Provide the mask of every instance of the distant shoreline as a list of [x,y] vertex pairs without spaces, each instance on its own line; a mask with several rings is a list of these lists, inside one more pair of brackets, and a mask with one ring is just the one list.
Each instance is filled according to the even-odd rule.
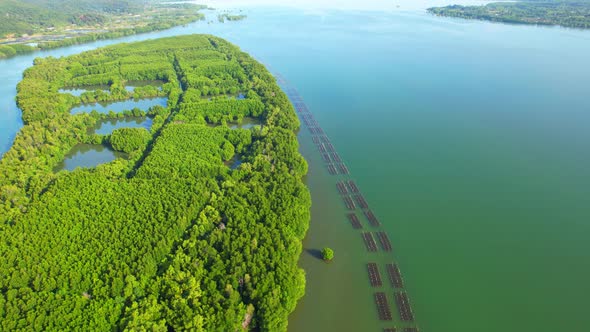
[[[92,24],[74,24],[62,25],[56,21],[40,20],[35,24],[31,24],[26,27],[27,34],[22,27],[6,28],[2,29],[3,39],[0,39],[0,59],[4,59],[41,50],[45,50],[91,42],[98,40],[112,39],[149,32],[165,30],[195,22],[205,20],[205,16],[201,11],[207,9],[214,9],[207,6],[194,4],[176,5],[168,4],[162,7],[154,6],[138,12],[132,12],[113,15],[100,13],[102,21]],[[84,15],[90,16],[99,14],[89,11],[83,11]],[[43,7],[35,10],[45,10]]]
[[512,1],[510,2],[495,2],[480,6],[472,6],[452,5],[441,7],[432,7],[427,9],[429,13],[439,16],[452,17],[502,23],[544,26],[559,26],[567,28],[586,29],[590,29],[590,1],[571,2],[567,1],[562,1],[549,3]]

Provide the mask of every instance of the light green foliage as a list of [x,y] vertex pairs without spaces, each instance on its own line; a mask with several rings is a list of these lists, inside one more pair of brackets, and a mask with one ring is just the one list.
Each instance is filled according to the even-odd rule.
[[114,130],[110,137],[109,142],[114,150],[126,152],[128,153],[136,150],[145,148],[151,138],[150,133],[146,129],[142,128],[120,128],[115,130]]
[[[214,36],[193,35],[118,45],[60,59],[37,59],[19,84],[17,101],[26,123],[0,164],[0,331],[41,330],[128,331],[238,331],[247,317],[252,317],[247,329],[263,331],[286,331],[287,317],[304,293],[305,277],[297,262],[309,220],[310,196],[301,179],[308,167],[298,150],[295,132],[299,125],[293,107],[265,68],[236,47]],[[168,107],[154,107],[147,113],[154,118],[150,133],[144,129],[118,129],[109,136],[89,135],[87,130],[99,120],[121,116],[117,114],[70,114],[71,107],[86,100],[112,101],[134,97],[123,90],[126,80],[164,80],[161,96],[168,96]],[[132,151],[130,160],[119,159],[95,168],[53,173],[52,169],[75,144],[86,142],[101,143],[109,141],[118,150]],[[97,84],[107,84],[107,92],[90,92],[80,98],[58,92],[59,88]],[[204,98],[193,88],[182,90],[179,82],[189,82],[187,75],[218,89],[219,94]],[[222,123],[241,120],[245,116],[255,116],[262,124],[250,130],[229,128]],[[234,170],[223,164],[238,153],[244,162]],[[228,99],[227,91],[241,91],[248,97],[244,100]],[[129,110],[126,115],[146,114],[139,110]]]
[[331,248],[327,247],[326,247],[324,248],[323,248],[321,253],[322,255],[323,260],[328,261],[332,260],[334,257],[334,252]]

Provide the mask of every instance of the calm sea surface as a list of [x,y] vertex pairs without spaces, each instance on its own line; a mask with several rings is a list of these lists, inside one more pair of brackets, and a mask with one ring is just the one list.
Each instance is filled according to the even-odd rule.
[[[8,150],[22,123],[14,101],[16,84],[35,56],[63,56],[122,41],[130,41],[192,33],[210,33],[226,38],[281,73],[301,94],[341,156],[393,243],[393,254],[373,256],[366,253],[358,231],[354,231],[346,219],[344,207],[336,191],[334,177],[328,175],[307,131],[300,132],[301,150],[310,163],[308,182],[313,196],[312,222],[300,264],[307,272],[307,293],[290,319],[290,331],[377,331],[389,325],[379,323],[364,265],[369,261],[398,262],[421,332],[581,331],[590,326],[587,304],[590,293],[590,82],[590,32],[563,29],[506,25],[433,17],[421,10],[380,12],[318,11],[309,12],[292,9],[259,8],[247,10],[246,21],[209,24],[202,22],[171,30],[49,51],[0,61],[0,152]],[[309,253],[324,246],[333,247],[337,257],[327,265]],[[385,289],[391,302],[393,293]]]

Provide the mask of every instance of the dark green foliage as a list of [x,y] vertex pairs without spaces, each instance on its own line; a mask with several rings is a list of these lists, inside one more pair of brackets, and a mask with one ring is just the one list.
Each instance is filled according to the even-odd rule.
[[430,12],[437,15],[476,19],[498,22],[522,24],[551,25],[558,25],[566,27],[590,29],[590,1],[579,0],[577,1],[541,1],[519,2],[491,3],[484,6],[466,6],[454,5],[443,7],[428,8]]
[[[50,330],[111,331],[115,330],[192,331],[286,331],[287,317],[304,293],[305,277],[297,262],[309,220],[310,196],[301,179],[308,167],[299,153],[295,133],[299,125],[293,107],[265,68],[234,46],[216,37],[199,35],[170,38],[113,46],[61,59],[37,59],[18,86],[17,101],[26,123],[0,164],[0,322],[1,331]],[[125,81],[163,79],[162,91],[139,87],[141,95],[167,95],[169,106],[107,114],[92,113],[71,115],[69,110],[79,102],[95,100],[110,101],[135,97],[124,90]],[[108,143],[117,149],[130,152],[130,160],[119,159],[95,168],[53,173],[52,169],[74,145],[81,143]],[[99,120],[142,114],[153,116],[152,130],[120,128],[109,135],[88,135],[88,130]],[[188,82],[187,75],[218,89],[218,93],[204,99],[195,89],[181,90],[179,81]],[[85,94],[80,98],[58,92],[59,88],[92,85],[99,81],[107,87]],[[231,129],[222,123],[241,120],[244,116],[256,116],[262,124],[249,130]],[[243,163],[233,171],[225,163],[238,153]],[[228,91],[243,91],[248,98],[240,101],[224,94]]]
[[334,257],[334,252],[331,248],[327,247],[326,247],[324,248],[323,248],[321,253],[322,255],[323,260],[328,261],[332,260]]
[[109,139],[109,142],[113,149],[117,151],[121,151],[129,153],[136,150],[145,148],[151,138],[151,134],[147,130],[143,128],[121,128],[114,130]]
[[[194,4],[170,5],[161,4],[160,0],[146,0],[142,1],[120,0],[116,1],[108,0],[0,0],[0,7],[0,39],[7,37],[26,37],[33,34],[48,35],[50,38],[16,40],[20,43],[39,42],[36,47],[19,44],[4,45],[0,46],[0,59],[40,49],[49,49],[107,39],[119,38],[125,36],[153,31],[166,29],[204,19],[204,15],[198,11],[208,7]],[[75,30],[79,28],[88,30],[80,34]],[[56,36],[64,35],[68,37],[56,40]],[[76,27],[73,31],[67,31],[68,27]],[[96,32],[91,31],[96,28]]]

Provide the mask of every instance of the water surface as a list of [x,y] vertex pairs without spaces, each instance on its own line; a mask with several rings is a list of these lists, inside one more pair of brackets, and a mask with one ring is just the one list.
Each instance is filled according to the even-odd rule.
[[128,117],[121,119],[107,119],[99,121],[89,132],[92,134],[107,135],[112,133],[114,129],[125,128],[144,128],[149,131],[152,124],[152,119],[148,117]]
[[155,81],[128,81],[125,86],[125,89],[129,92],[134,92],[135,88],[139,87],[152,86],[153,86],[159,89],[157,90],[162,90],[162,86],[164,83],[164,81],[157,80]]
[[64,160],[57,165],[54,170],[57,171],[65,170],[72,171],[77,168],[91,168],[114,160],[117,158],[125,158],[127,154],[120,152],[113,151],[111,148],[103,145],[89,144],[78,144],[66,155]]
[[93,85],[91,86],[77,87],[67,88],[63,88],[58,90],[59,93],[66,93],[79,97],[84,93],[87,92],[92,92],[98,90],[100,90],[104,92],[109,92],[109,86],[105,85]]
[[[248,20],[219,24],[197,23],[165,31],[60,49],[0,61],[0,147],[6,152],[22,122],[14,101],[16,84],[35,56],[63,56],[117,42],[193,33],[210,33],[226,38],[284,75],[302,94],[391,237],[395,251],[388,260],[398,260],[421,331],[465,332],[526,331],[580,331],[590,324],[590,316],[586,311],[590,274],[590,201],[590,103],[588,96],[590,32],[556,28],[506,25],[431,16],[421,10],[403,10],[408,3],[402,2],[401,9],[384,12],[258,8],[246,11]],[[310,171],[306,179],[313,197],[312,221],[300,263],[307,273],[307,294],[290,318],[289,331],[378,331],[387,325],[378,322],[364,265],[371,257],[364,251],[360,238],[345,218],[343,204],[336,194],[335,179],[328,175],[305,129],[300,134],[302,152],[309,162]],[[311,253],[325,246],[335,249],[335,262],[326,265]]]
[[117,113],[122,112],[126,110],[131,110],[135,108],[138,108],[144,111],[148,111],[149,108],[157,105],[165,107],[167,106],[167,97],[161,97],[157,98],[148,98],[135,100],[133,99],[122,101],[102,103],[98,103],[82,104],[73,108],[71,111],[72,114],[83,113],[88,113],[94,110],[100,113],[109,113],[111,110]]
[[261,124],[260,120],[255,118],[249,117],[244,117],[240,123],[228,123],[228,124],[231,129],[249,129],[253,127]]

